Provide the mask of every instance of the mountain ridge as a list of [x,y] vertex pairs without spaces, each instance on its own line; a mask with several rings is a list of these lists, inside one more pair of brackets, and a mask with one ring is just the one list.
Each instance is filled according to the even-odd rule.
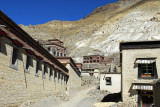
[[[76,21],[58,21],[56,20],[48,22],[44,24],[26,26],[22,25],[19,26],[22,28],[34,38],[47,40],[48,39],[54,39],[54,38],[62,40],[65,44],[66,46],[69,50],[71,56],[79,62],[82,62],[82,56],[86,55],[99,54],[107,56],[119,52],[119,42],[124,41],[133,40],[159,40],[160,38],[160,24],[160,1],[158,0],[121,0],[118,2],[109,4],[96,8],[91,14],[80,20]],[[152,21],[150,20],[153,19]]]

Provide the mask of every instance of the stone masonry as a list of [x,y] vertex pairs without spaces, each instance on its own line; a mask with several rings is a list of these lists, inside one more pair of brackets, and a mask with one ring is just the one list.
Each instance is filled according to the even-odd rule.
[[[0,107],[17,106],[26,101],[30,100],[41,99],[51,95],[53,95],[58,92],[63,91],[65,90],[66,84],[64,80],[64,79],[56,77],[54,81],[54,72],[53,70],[53,75],[49,80],[49,66],[48,69],[48,73],[46,73],[46,78],[42,78],[43,66],[43,62],[41,65],[41,69],[39,73],[39,77],[35,76],[36,60],[34,56],[33,55],[31,59],[30,73],[26,73],[25,74],[24,69],[26,58],[26,54],[24,50],[20,48],[20,52],[18,58],[18,70],[16,70],[12,68],[8,67],[10,66],[10,60],[12,53],[12,49],[11,42],[6,38],[2,37],[1,39],[0,37],[0,66],[0,93],[1,97],[0,100]],[[61,73],[60,76],[61,77]]]

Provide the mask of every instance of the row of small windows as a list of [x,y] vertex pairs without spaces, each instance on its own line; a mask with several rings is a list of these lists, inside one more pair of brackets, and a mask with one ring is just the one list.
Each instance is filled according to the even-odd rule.
[[66,56],[66,54],[65,53],[53,52],[53,56]]
[[[94,61],[84,61],[84,63],[95,63],[96,61],[96,60],[92,60]],[[99,62],[99,60],[97,60],[97,62]]]
[[[92,57],[84,57],[84,60],[89,59],[87,60],[91,59],[92,61]],[[99,60],[99,57],[96,58]]]
[[[31,62],[31,56],[29,56],[34,54],[34,52],[29,48],[24,47],[24,45],[22,43],[15,39],[13,39],[9,37],[10,40],[12,41],[13,47],[12,53],[10,61],[10,68],[16,69],[17,71],[18,67],[18,60],[19,52],[19,48],[21,48],[25,49],[27,53],[26,58],[26,62],[24,67],[24,63],[23,61],[24,72],[30,73],[29,72],[29,70]],[[36,67],[36,71],[35,75],[38,76],[39,76],[39,72],[40,64],[39,60],[37,60]],[[43,77],[45,77],[45,74],[48,73],[48,69],[46,64],[44,64]],[[4,36],[8,36],[6,32],[0,29],[0,37]],[[49,76],[50,78],[53,74],[52,68],[50,68],[50,72]],[[43,60],[43,58],[39,56],[38,57],[37,55],[38,59]],[[52,67],[54,65],[48,64]],[[0,43],[0,47],[1,49],[1,45]],[[56,74],[56,69],[55,72]]]
[[[61,49],[61,52],[65,52],[66,50],[65,49]],[[51,48],[49,47],[46,49],[49,51],[51,51]],[[60,48],[57,48],[58,52],[60,51]],[[53,50],[54,50],[54,49],[53,48]]]
[[[19,49],[14,47],[12,51],[12,53],[10,67],[17,70],[18,68],[18,63]],[[26,63],[24,68],[26,69],[24,70],[26,73],[30,73],[29,70],[30,72],[31,60],[31,56],[30,55],[26,55]],[[39,77],[39,72],[41,69],[40,70],[41,66],[40,68],[41,64],[41,63],[38,59],[36,62],[36,67],[35,76]],[[45,63],[44,66],[42,76],[45,80],[46,77],[46,74],[48,74],[48,67]],[[49,78],[51,81],[51,76],[53,76],[53,69],[51,68],[50,67]],[[55,69],[54,74],[54,81],[57,76],[57,72]],[[63,77],[62,75],[61,80]],[[60,73],[59,74],[60,76]]]

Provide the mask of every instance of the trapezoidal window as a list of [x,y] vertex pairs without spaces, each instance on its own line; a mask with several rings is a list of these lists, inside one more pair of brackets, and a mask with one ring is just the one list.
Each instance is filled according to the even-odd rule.
[[31,62],[31,58],[28,54],[26,57],[26,61],[25,72],[27,73],[31,73],[29,71],[29,67]]
[[48,74],[45,73],[48,73],[48,69],[46,65],[44,65],[43,76],[44,79],[46,79],[46,75]]
[[57,74],[57,70],[55,68],[54,70],[54,82],[56,82]]
[[61,53],[61,56],[63,56],[63,53]]
[[38,60],[36,63],[36,72],[35,76],[39,77],[39,75],[40,63]]
[[50,69],[49,76],[49,80],[51,80],[53,75],[53,71],[51,67]]
[[111,85],[111,77],[107,77],[105,78],[106,82],[106,85]]
[[18,54],[19,52],[17,48],[13,48],[11,59],[10,67],[17,70],[18,68]]

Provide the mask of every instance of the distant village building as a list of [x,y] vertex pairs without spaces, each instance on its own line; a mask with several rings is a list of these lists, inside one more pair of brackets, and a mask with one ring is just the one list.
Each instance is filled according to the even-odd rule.
[[120,73],[116,72],[111,72],[107,73],[105,72],[101,72],[100,75],[100,90],[106,90],[112,93],[117,93],[121,92],[121,73],[119,72]]
[[97,78],[99,78],[99,69],[97,68],[93,69],[84,69],[82,70],[81,75],[82,77],[86,76],[90,77],[89,76]]
[[122,71],[122,99],[125,104],[126,102],[126,106],[123,107],[126,107],[130,106],[141,107],[149,107],[153,105],[153,82],[159,78],[160,76],[160,71],[159,73],[160,67],[160,54],[159,56],[160,50],[160,41],[140,41],[138,42],[128,42],[120,43],[120,49],[121,55],[120,55]]
[[82,63],[76,63],[76,65],[79,69],[81,73],[82,70]]
[[60,92],[64,92],[66,89],[69,77],[68,71],[69,70],[47,51],[37,42],[23,30],[14,22],[7,16],[1,11],[0,12],[0,25],[4,25],[0,27],[0,81],[1,85],[0,86],[0,97],[1,95],[0,102],[0,107],[19,106],[20,104],[29,100],[33,100],[40,99],[53,95],[56,93]]
[[91,55],[89,56],[83,56],[83,63],[99,63],[105,58],[103,56],[97,55]]
[[114,62],[115,56],[113,57],[106,57],[98,55],[92,55],[88,56],[83,56],[83,62],[84,62],[82,66],[82,71],[81,75],[84,76],[92,76],[96,77],[96,78],[100,76],[98,76],[93,76],[96,75],[97,73],[95,74],[95,69],[96,71],[97,72],[98,72],[98,75],[99,75],[99,71],[100,72],[108,71],[106,72],[112,72],[115,67],[116,66],[117,66]]
[[114,58],[112,57],[104,57],[104,59],[100,61],[100,64],[109,64],[113,62],[114,60]]
[[63,42],[57,39],[52,39],[48,40],[45,40],[47,41],[41,40],[37,40],[41,45],[55,57],[66,57],[67,56],[67,52],[66,47],[65,47]]

